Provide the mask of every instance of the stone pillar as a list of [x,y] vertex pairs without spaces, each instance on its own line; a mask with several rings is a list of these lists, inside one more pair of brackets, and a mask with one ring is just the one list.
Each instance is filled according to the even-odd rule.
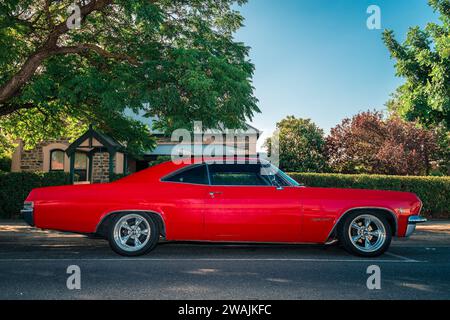
[[[110,168],[109,161],[109,153],[107,152],[103,152],[99,153],[95,153],[92,158],[93,158],[92,163],[93,161],[92,168],[92,182],[95,183],[102,183],[109,182],[109,172]],[[113,167],[115,162],[113,158]]]

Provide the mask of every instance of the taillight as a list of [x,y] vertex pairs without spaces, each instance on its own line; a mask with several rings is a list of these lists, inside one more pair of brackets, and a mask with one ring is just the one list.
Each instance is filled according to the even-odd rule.
[[23,207],[24,210],[32,210],[34,207],[34,202],[32,201],[25,201]]

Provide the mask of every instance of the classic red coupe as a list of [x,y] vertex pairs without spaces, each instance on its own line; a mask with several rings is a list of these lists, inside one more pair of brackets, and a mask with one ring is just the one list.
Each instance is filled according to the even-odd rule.
[[245,242],[284,243],[310,243],[327,244],[339,241],[345,249],[354,254],[369,257],[379,256],[387,250],[393,236],[408,237],[415,229],[416,224],[427,221],[419,215],[422,205],[420,200],[414,193],[386,191],[304,187],[269,163],[258,159],[232,159],[222,162],[205,159],[195,159],[189,164],[164,163],[111,183],[40,188],[32,190],[26,200],[22,213],[28,223],[39,228],[97,235],[108,239],[111,247],[117,253],[127,256],[140,256],[152,250],[161,238],[170,241]]

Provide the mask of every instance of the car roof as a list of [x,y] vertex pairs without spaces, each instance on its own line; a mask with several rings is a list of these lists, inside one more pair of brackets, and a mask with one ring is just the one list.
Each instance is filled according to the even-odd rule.
[[117,181],[124,182],[155,182],[170,174],[193,165],[206,163],[209,164],[217,162],[221,164],[254,164],[264,162],[266,161],[258,158],[236,157],[195,157],[191,158],[181,158],[176,161],[168,161],[154,166],[121,179]]

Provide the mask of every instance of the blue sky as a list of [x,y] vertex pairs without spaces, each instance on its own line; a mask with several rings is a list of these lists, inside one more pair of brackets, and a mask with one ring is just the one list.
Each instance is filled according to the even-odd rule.
[[[327,132],[344,118],[349,117],[363,110],[374,109],[382,110],[391,93],[402,83],[402,79],[395,77],[394,63],[391,58],[381,39],[382,31],[386,28],[394,30],[398,39],[403,40],[409,27],[415,25],[424,26],[431,21],[438,21],[437,16],[427,4],[426,0],[251,0],[239,9],[245,18],[245,26],[236,34],[236,38],[252,48],[250,57],[256,68],[254,84],[262,113],[257,115],[251,123],[265,132],[265,136],[274,130],[276,122],[288,115],[305,118],[310,118]],[[367,9],[373,3],[381,8],[382,29],[378,30],[370,30],[366,27]]]

